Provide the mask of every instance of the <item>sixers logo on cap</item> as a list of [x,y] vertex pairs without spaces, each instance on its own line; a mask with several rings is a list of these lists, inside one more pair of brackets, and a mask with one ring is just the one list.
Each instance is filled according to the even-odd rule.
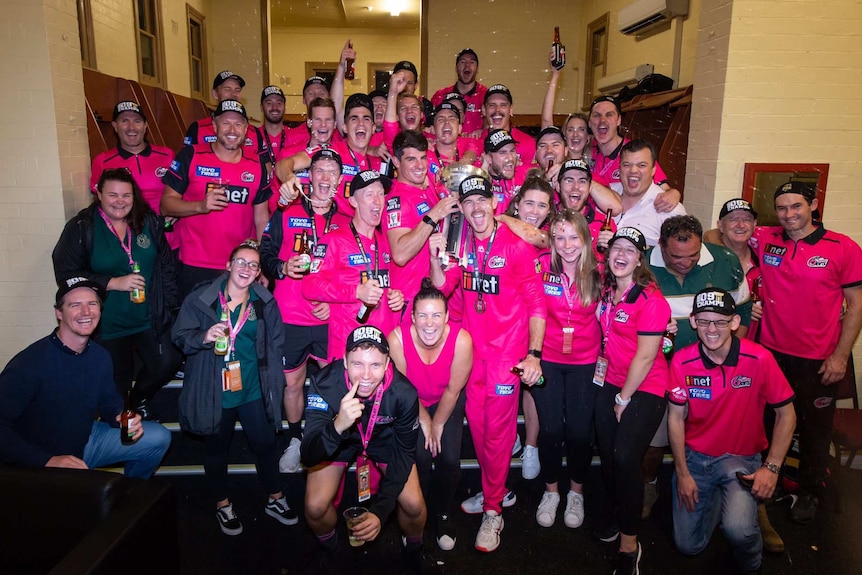
[[470,195],[478,194],[488,198],[493,196],[489,182],[484,178],[480,176],[470,176],[462,181],[459,187],[459,192],[461,201]]
[[617,230],[609,243],[611,245],[621,238],[625,238],[636,246],[640,251],[646,251],[647,247],[646,241],[642,233],[637,228],[631,227],[624,227]]
[[692,314],[696,314],[702,312],[713,312],[728,316],[735,314],[735,303],[731,294],[725,290],[718,288],[706,288],[696,293],[693,305]]
[[361,345],[366,343],[371,344],[384,354],[389,354],[389,347],[387,339],[381,330],[374,326],[361,326],[354,329],[348,336],[346,352],[348,353],[355,349]]

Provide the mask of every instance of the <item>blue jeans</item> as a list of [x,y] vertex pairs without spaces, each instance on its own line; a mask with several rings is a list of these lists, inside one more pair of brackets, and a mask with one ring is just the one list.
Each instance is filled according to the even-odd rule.
[[125,464],[124,475],[128,477],[149,478],[158,467],[171,441],[171,434],[163,425],[153,422],[143,421],[144,435],[133,445],[123,445],[120,440],[120,429],[102,421],[94,421],[88,442],[84,448],[83,459],[90,469],[121,463]]
[[[723,533],[732,546],[735,560],[742,571],[754,571],[760,568],[762,555],[762,540],[757,519],[757,501],[748,488],[741,485],[736,476],[737,470],[749,475],[761,467],[761,455],[743,456],[726,454],[719,457],[711,457],[686,448],[686,462],[690,473],[697,485],[699,499],[693,512],[687,511],[680,503],[678,497],[673,497],[674,540],[679,551],[686,555],[696,555],[705,549],[715,528],[720,522]],[[677,477],[675,473],[672,482],[674,494],[677,488]]]

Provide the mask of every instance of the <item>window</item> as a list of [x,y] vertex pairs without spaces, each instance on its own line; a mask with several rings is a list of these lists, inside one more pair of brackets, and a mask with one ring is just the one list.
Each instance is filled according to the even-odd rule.
[[164,67],[162,37],[160,0],[135,0],[135,13],[137,32],[136,36],[138,56],[139,79],[141,83],[156,86],[162,86],[164,81]]
[[609,12],[589,24],[587,29],[586,64],[584,79],[583,110],[589,110],[592,100],[599,95],[595,85],[599,79],[605,76],[607,68],[606,62],[609,21]]
[[390,78],[393,69],[395,65],[394,63],[368,63],[368,77],[371,82],[368,87],[369,92],[375,90],[379,90],[388,91]]
[[206,60],[206,32],[205,17],[187,4],[187,8],[189,43],[190,84],[192,97],[204,100],[208,98],[207,79],[209,75]]
[[91,0],[76,0],[77,7],[79,36],[82,59],[82,66],[86,68],[97,69],[96,61],[95,46],[93,34],[93,25],[91,4]]

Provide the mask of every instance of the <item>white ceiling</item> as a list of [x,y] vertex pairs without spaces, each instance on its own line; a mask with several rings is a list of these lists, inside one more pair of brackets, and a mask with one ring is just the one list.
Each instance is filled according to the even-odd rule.
[[[420,0],[270,0],[271,10],[271,26],[276,27],[341,28],[359,28],[366,27],[378,29],[418,29],[420,20]],[[400,15],[396,17],[389,14],[392,4],[400,8]],[[369,5],[374,10],[368,11]]]

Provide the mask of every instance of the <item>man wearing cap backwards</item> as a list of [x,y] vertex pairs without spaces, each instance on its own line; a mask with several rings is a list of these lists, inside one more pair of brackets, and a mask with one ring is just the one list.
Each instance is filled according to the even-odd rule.
[[662,192],[661,188],[653,182],[656,169],[656,154],[654,146],[646,140],[633,140],[624,145],[620,153],[620,166],[623,190],[621,198],[623,210],[622,215],[616,218],[618,227],[635,227],[645,236],[648,246],[654,246],[658,241],[662,222],[673,215],[683,215],[687,212],[682,204],[677,204],[669,211],[659,212],[654,201]]
[[[218,73],[214,80],[211,94],[218,104],[226,99],[240,101],[242,90],[245,84],[244,79],[228,70]],[[183,142],[183,146],[191,146],[202,143],[213,143],[217,139],[214,127],[214,115],[192,122],[188,129]],[[259,138],[258,132],[253,129],[246,134],[243,143],[245,148],[268,159],[268,151],[265,146],[265,141]]]
[[280,471],[287,473],[299,472],[299,443],[302,437],[301,424],[304,405],[303,387],[306,379],[306,362],[311,359],[323,365],[326,358],[330,309],[328,303],[303,299],[301,292],[301,280],[309,272],[310,260],[304,259],[301,251],[304,237],[312,252],[322,236],[336,230],[349,227],[349,218],[337,210],[332,197],[341,180],[341,159],[333,150],[321,149],[313,155],[310,171],[310,195],[299,199],[283,209],[274,213],[263,234],[260,251],[262,269],[267,276],[275,279],[274,295],[281,312],[285,333],[284,364],[286,383],[283,400],[288,423],[288,446],[280,461]]
[[605,254],[597,249],[599,244],[605,247],[617,228],[616,223],[611,219],[609,231],[602,231],[606,212],[618,213],[622,211],[621,200],[613,191],[603,186],[593,186],[591,171],[587,163],[580,159],[571,159],[564,162],[560,167],[557,178],[557,183],[561,207],[579,212],[585,216],[591,232],[593,250],[598,262],[605,262]]
[[[716,526],[720,523],[740,570],[745,573],[761,573],[762,543],[757,514],[758,501],[771,497],[777,484],[778,474],[791,440],[796,420],[793,391],[770,353],[758,344],[732,335],[740,324],[733,296],[725,290],[709,287],[698,292],[694,298],[689,322],[700,340],[677,351],[671,363],[668,426],[675,467],[673,484],[676,494],[673,505],[674,538],[677,548],[685,555],[698,554],[706,548]],[[775,410],[776,420],[770,445],[767,439],[762,416],[767,405]],[[761,450],[769,449],[765,460],[761,463]]]
[[477,81],[478,67],[478,57],[475,51],[470,48],[464,48],[456,56],[455,67],[457,78],[455,84],[440,89],[432,95],[431,102],[436,108],[443,102],[449,93],[458,93],[465,101],[466,109],[463,115],[462,127],[465,133],[479,132],[483,129],[482,111],[481,111],[487,87]]
[[139,105],[132,101],[121,101],[116,104],[111,124],[117,136],[118,141],[116,149],[104,151],[93,159],[90,182],[90,189],[95,195],[99,178],[104,170],[122,168],[127,169],[141,189],[144,200],[155,212],[159,214],[159,205],[164,187],[162,180],[174,156],[173,151],[167,147],[151,145],[146,138],[148,126],[146,117]]
[[[546,312],[540,270],[535,248],[517,237],[506,225],[495,220],[496,199],[488,179],[471,175],[460,184],[460,207],[473,232],[474,238],[466,269],[454,267],[444,273],[438,265],[431,266],[431,280],[445,293],[451,293],[458,285],[463,303],[463,326],[474,339],[474,360],[471,379],[467,386],[466,412],[480,468],[484,497],[482,523],[474,545],[479,551],[490,552],[498,548],[504,523],[501,515],[503,498],[507,491],[505,484],[515,437],[520,383],[535,385],[541,376],[541,350],[544,337]],[[524,371],[520,377],[511,373],[514,366]]]
[[248,125],[247,114],[242,104],[234,99],[221,101],[213,114],[216,142],[183,147],[164,178],[165,187],[161,203],[162,215],[182,218],[178,225],[180,270],[179,280],[181,293],[186,296],[198,282],[215,279],[224,272],[224,262],[228,260],[232,249],[251,236],[259,239],[269,219],[267,200],[271,194],[265,169],[261,157],[251,153],[242,144]]
[[[591,168],[597,179],[607,181],[609,186],[619,194],[623,193],[621,162],[621,149],[630,141],[619,134],[622,111],[618,100],[612,96],[600,96],[593,101],[590,111],[589,127],[592,138]],[[679,191],[670,187],[666,176],[660,166],[654,162],[656,170],[653,179],[663,192],[672,192],[666,195],[660,194],[655,197],[655,209],[660,212],[670,212],[682,199]]]
[[309,275],[302,282],[302,296],[309,300],[330,303],[327,361],[332,361],[341,355],[348,333],[360,323],[358,318],[367,306],[372,309],[366,323],[378,326],[386,332],[396,326],[405,303],[402,291],[391,287],[390,277],[392,257],[387,237],[379,228],[384,210],[385,196],[391,186],[391,180],[370,169],[359,173],[354,179],[349,200],[354,213],[348,226],[334,230],[321,239],[315,247]]
[[303,463],[309,469],[305,500],[305,516],[310,528],[325,551],[334,552],[338,545],[336,526],[338,516],[334,502],[344,478],[344,470],[356,459],[359,505],[365,505],[371,493],[363,487],[373,482],[372,466],[382,470],[377,497],[369,507],[364,519],[353,528],[353,534],[359,541],[372,541],[379,535],[382,524],[396,507],[399,525],[403,533],[402,552],[407,556],[416,556],[421,548],[426,509],[414,461],[418,429],[419,402],[416,390],[390,363],[388,342],[383,332],[372,324],[354,328],[342,343],[346,352],[343,360],[336,360],[312,379],[306,406],[306,432],[301,445]]
[[484,139],[484,150],[482,166],[490,176],[491,189],[495,197],[496,216],[504,213],[512,199],[519,191],[528,171],[527,166],[519,163],[515,140],[507,131],[500,129],[489,131]]
[[862,326],[862,249],[849,237],[826,229],[813,221],[812,214],[819,206],[813,187],[798,181],[778,186],[774,195],[774,205],[780,226],[756,228],[751,244],[762,263],[761,269],[765,293],[760,331],[760,343],[772,351],[795,392],[800,446],[801,496],[791,510],[791,518],[798,523],[807,523],[813,520],[828,476],[829,448],[835,404],[836,384],[844,376],[852,348]]
[[104,291],[100,285],[83,277],[72,277],[61,282],[55,300],[55,315],[59,325],[52,334],[32,344],[13,358],[0,374],[0,463],[40,467],[90,469],[124,462],[126,476],[147,478],[155,471],[170,443],[170,432],[158,423],[143,420],[137,415],[128,422],[134,444],[121,445],[119,426],[123,403],[114,383],[111,357],[105,349],[89,340],[99,322]]
[[495,84],[487,89],[483,101],[482,112],[488,126],[478,137],[483,140],[494,130],[502,129],[508,131],[516,143],[516,150],[522,164],[529,164],[535,156],[536,148],[534,139],[526,133],[511,125],[511,118],[514,112],[512,95],[509,89],[501,84]]

